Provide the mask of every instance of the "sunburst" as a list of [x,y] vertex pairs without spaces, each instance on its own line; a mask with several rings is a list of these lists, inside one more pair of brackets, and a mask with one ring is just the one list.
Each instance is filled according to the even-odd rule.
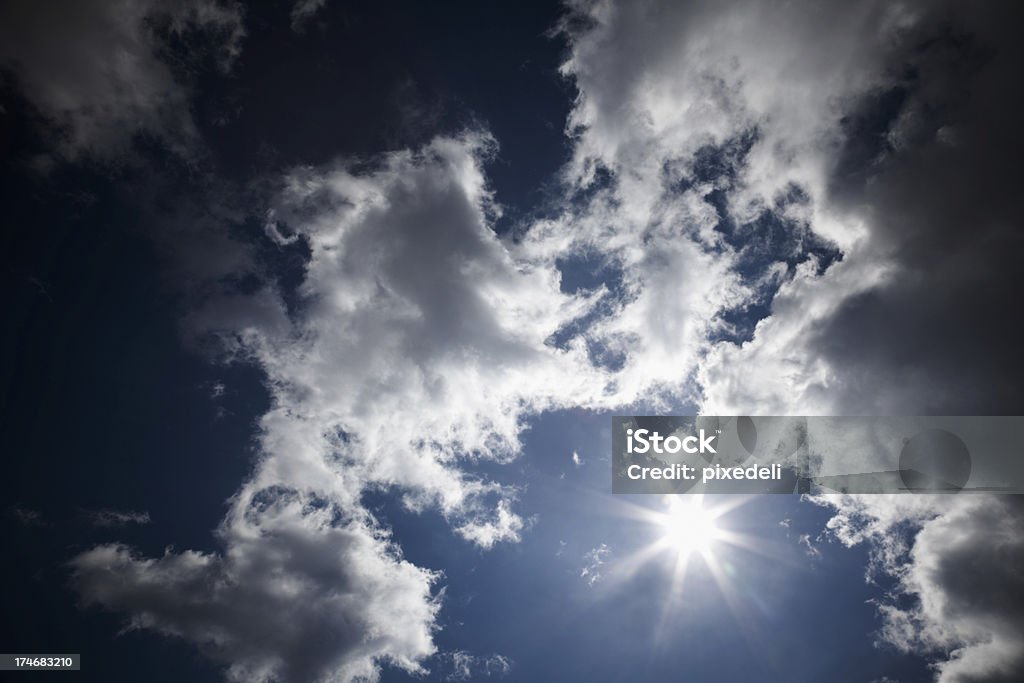
[[695,552],[705,556],[713,552],[715,545],[724,538],[724,534],[719,528],[716,521],[722,511],[705,508],[702,495],[669,498],[668,512],[658,515],[657,521],[664,529],[665,533],[660,542],[663,545],[675,550],[677,554],[688,556]]

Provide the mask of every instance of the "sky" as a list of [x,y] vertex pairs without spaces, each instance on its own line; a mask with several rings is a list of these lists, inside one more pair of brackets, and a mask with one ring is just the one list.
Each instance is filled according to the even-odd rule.
[[781,1],[493,3],[115,1],[44,4],[13,0],[0,6],[0,213],[4,307],[0,384],[2,572],[0,651],[82,654],[82,680],[275,682],[424,681],[804,681],[992,683],[1024,678],[1024,503],[1012,495],[657,496],[611,494],[612,415],[1024,415],[1020,346],[1024,202],[1018,165],[1024,151],[1019,3]]

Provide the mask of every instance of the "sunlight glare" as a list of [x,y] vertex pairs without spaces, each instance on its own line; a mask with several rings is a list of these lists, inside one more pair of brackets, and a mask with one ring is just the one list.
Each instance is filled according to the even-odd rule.
[[708,553],[719,536],[719,530],[715,522],[715,515],[703,506],[703,496],[687,496],[685,500],[677,499],[670,500],[669,509],[661,521],[665,531],[664,542],[681,554],[689,554],[693,552]]

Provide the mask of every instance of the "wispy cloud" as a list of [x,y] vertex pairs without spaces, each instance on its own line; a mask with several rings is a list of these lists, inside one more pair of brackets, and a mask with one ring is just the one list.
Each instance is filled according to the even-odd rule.
[[10,509],[9,513],[22,527],[42,527],[48,525],[43,516],[39,511],[19,506],[15,506]]
[[151,523],[149,512],[144,511],[140,512],[134,511],[123,511],[104,509],[104,510],[84,511],[85,517],[90,524],[99,527],[118,527],[133,524],[143,525]]
[[291,22],[291,26],[294,31],[302,31],[315,15],[323,9],[326,4],[327,0],[294,0],[290,14]]
[[806,555],[812,559],[819,559],[821,556],[821,552],[815,545],[811,538],[810,534],[801,534],[799,537],[799,543],[804,546]]
[[444,654],[443,658],[448,660],[451,670],[445,677],[445,681],[472,681],[484,678],[499,678],[508,674],[512,669],[513,663],[511,659],[501,654],[494,654],[487,656],[474,655],[464,651],[456,651]]
[[579,569],[579,575],[589,586],[593,586],[602,580],[602,568],[606,563],[611,554],[611,548],[607,545],[602,543],[586,553],[583,557],[585,564]]
[[55,152],[73,160],[85,156],[104,159],[119,157],[130,150],[134,136],[141,132],[163,139],[170,149],[190,157],[197,134],[190,110],[189,84],[182,81],[166,58],[170,36],[192,35],[192,48],[206,51],[220,68],[227,70],[239,53],[244,32],[241,7],[235,3],[198,0],[170,3],[147,1],[125,3],[108,0],[68,3],[57,15],[35,2],[5,2],[0,10],[0,64],[13,70],[25,95],[54,128]]

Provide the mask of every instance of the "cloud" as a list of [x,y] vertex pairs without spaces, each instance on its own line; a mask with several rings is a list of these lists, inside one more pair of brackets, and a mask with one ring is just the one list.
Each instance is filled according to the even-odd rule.
[[100,527],[118,527],[133,524],[145,525],[151,521],[149,513],[145,511],[140,512],[132,511],[102,510],[96,510],[94,511],[86,511],[85,515],[87,519],[92,525]]
[[35,510],[18,506],[14,506],[9,511],[10,516],[14,518],[21,526],[29,528],[36,527],[43,527],[48,525],[41,513]]
[[820,497],[817,502],[834,507],[838,514],[828,523],[836,537],[848,545],[864,542],[872,543],[873,569],[897,579],[896,593],[879,601],[883,623],[879,638],[903,651],[939,655],[935,667],[938,683],[967,683],[1017,680],[1024,667],[1024,579],[1018,569],[1024,561],[1024,505],[1017,496],[967,496],[949,497]]
[[188,80],[166,57],[168,36],[188,39],[195,58],[203,51],[225,71],[238,55],[244,32],[239,5],[206,0],[190,0],[174,3],[91,0],[50,6],[31,2],[6,2],[0,10],[0,66],[11,71],[21,92],[57,131],[56,151],[71,160],[85,155],[107,159],[126,152],[137,134],[144,133],[160,139],[176,152],[189,157],[197,132],[190,113]]
[[[274,209],[279,221],[306,243],[310,251],[297,322],[254,327],[237,351],[253,354],[268,371],[277,407],[264,418],[263,444],[268,452],[305,452],[314,442],[346,459],[345,477],[335,495],[354,500],[364,486],[396,486],[408,493],[407,504],[413,508],[436,504],[459,525],[460,532],[488,544],[513,535],[519,526],[502,501],[515,494],[461,474],[459,459],[509,459],[518,451],[523,415],[588,400],[599,378],[580,347],[556,348],[546,342],[554,332],[587,309],[589,299],[560,292],[556,272],[518,258],[516,244],[499,240],[488,226],[494,207],[479,165],[493,144],[486,135],[472,133],[458,139],[438,139],[421,151],[387,154],[373,172],[357,174],[346,163],[323,169],[298,169],[287,177]],[[312,470],[307,485],[316,485],[322,478]],[[240,327],[231,323],[221,328],[230,336]],[[206,316],[216,326],[221,316]]]
[[290,14],[292,31],[302,31],[308,23],[326,4],[326,0],[294,0]]
[[[587,187],[600,180],[603,168],[615,177],[617,227],[634,215],[646,221],[638,236],[657,234],[650,224],[673,227],[672,244],[688,244],[690,256],[670,269],[644,272],[644,290],[657,293],[646,321],[621,317],[623,323],[665,343],[651,357],[652,368],[678,367],[677,378],[696,373],[706,410],[728,415],[758,387],[758,413],[769,414],[795,390],[810,394],[818,389],[830,368],[808,361],[802,331],[778,322],[788,309],[812,322],[830,313],[843,299],[884,279],[888,263],[865,245],[864,223],[826,203],[834,148],[843,141],[843,105],[882,82],[882,52],[907,20],[899,11],[870,3],[840,3],[814,10],[801,3],[694,3],[683,5],[644,3],[592,3],[576,7],[579,14],[564,24],[572,49],[563,71],[580,89],[569,125],[577,140],[568,180]],[[721,315],[729,311],[748,316],[750,305],[766,300],[772,304],[772,317],[760,323],[751,344],[706,343],[721,327]],[[705,300],[682,310],[673,310],[671,302],[707,286]],[[808,289],[824,290],[813,307],[788,303]],[[665,319],[693,327],[690,344],[677,330],[665,329]],[[689,363],[671,363],[673,348],[684,349]],[[820,275],[835,250],[842,251],[844,259]],[[775,378],[788,384],[770,396],[766,390]],[[694,280],[673,280],[678,271],[689,272]],[[651,243],[651,255],[665,251],[662,243]]]
[[821,558],[821,552],[814,544],[809,534],[800,534],[798,538],[799,543],[805,547],[805,554],[810,558],[815,560]]
[[500,677],[507,675],[511,671],[513,663],[511,659],[500,654],[493,654],[489,656],[476,656],[464,651],[456,651],[445,654],[450,661],[452,671],[444,679],[448,681],[460,681],[477,680],[481,678]]
[[[843,251],[853,250],[863,239],[863,227],[814,199],[827,190],[830,150],[842,140],[841,105],[848,98],[875,86],[880,59],[875,54],[903,24],[900,13],[869,6],[843,4],[828,11],[805,11],[805,6],[713,3],[665,4],[575,3],[561,29],[571,48],[562,71],[580,91],[568,122],[575,149],[564,176],[574,207],[563,215],[533,225],[522,241],[539,262],[558,261],[566,272],[587,264],[605,274],[601,314],[578,322],[595,362],[616,371],[612,393],[624,403],[639,396],[664,406],[699,401],[697,377],[711,394],[722,384],[713,373],[724,364],[705,361],[722,353],[716,340],[746,334],[738,319],[753,327],[757,308],[770,304],[781,287],[795,288],[804,279],[815,278]],[[884,275],[884,264],[846,266],[844,285],[863,289]],[[845,36],[828,32],[831,25],[868,27]],[[778,372],[778,362],[764,363],[766,376]]]
[[209,396],[211,400],[216,400],[223,397],[226,393],[226,385],[221,381],[217,380],[209,385]]
[[296,492],[266,494],[248,510],[248,518],[220,531],[228,551],[223,555],[169,551],[160,558],[141,558],[122,545],[99,545],[72,560],[73,584],[86,603],[129,614],[129,629],[148,629],[193,641],[210,657],[227,665],[228,679],[235,681],[277,681],[376,680],[378,661],[386,661],[409,672],[422,672],[419,661],[433,653],[432,624],[439,606],[431,591],[438,576],[404,561],[385,533],[361,519],[337,519],[342,513],[332,506],[315,507]]
[[587,552],[583,557],[585,562],[584,566],[580,568],[579,573],[580,578],[584,579],[589,586],[593,586],[603,579],[601,567],[605,565],[611,553],[610,547],[603,543]]

